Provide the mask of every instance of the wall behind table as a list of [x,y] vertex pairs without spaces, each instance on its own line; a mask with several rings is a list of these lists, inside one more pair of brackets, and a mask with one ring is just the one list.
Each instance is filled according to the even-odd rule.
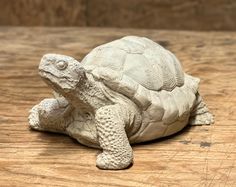
[[193,30],[236,30],[236,0],[150,0],[0,0],[0,5],[1,9],[0,14],[0,25],[44,26],[88,26],[111,27],[145,28],[156,29],[170,29]]
[[86,0],[0,0],[0,25],[24,26],[86,26],[86,19],[85,15],[86,7]]

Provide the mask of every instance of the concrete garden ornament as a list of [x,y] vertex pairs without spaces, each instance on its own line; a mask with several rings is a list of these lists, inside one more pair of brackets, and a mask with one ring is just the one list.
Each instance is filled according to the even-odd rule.
[[30,127],[37,130],[48,131],[66,134],[74,138],[84,145],[97,148],[101,148],[102,152],[97,157],[96,166],[102,169],[123,169],[129,166],[133,160],[133,153],[130,144],[148,141],[171,135],[181,130],[187,125],[200,125],[213,123],[213,118],[198,92],[199,79],[191,76],[184,73],[178,60],[173,54],[156,43],[146,38],[132,36],[128,36],[100,46],[92,50],[80,63],[72,57],[55,54],[46,54],[42,59],[39,66],[39,73],[42,78],[55,92],[55,98],[45,99],[31,109],[29,117],[29,121]]

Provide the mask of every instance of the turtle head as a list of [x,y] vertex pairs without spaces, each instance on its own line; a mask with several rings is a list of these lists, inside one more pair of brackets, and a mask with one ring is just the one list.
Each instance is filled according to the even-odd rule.
[[43,56],[39,65],[39,73],[43,80],[51,87],[57,92],[63,95],[65,95],[62,93],[67,93],[75,90],[78,85],[79,84],[80,84],[82,80],[86,79],[86,74],[85,69],[81,66],[79,62],[73,58],[68,56],[56,54],[47,54]]

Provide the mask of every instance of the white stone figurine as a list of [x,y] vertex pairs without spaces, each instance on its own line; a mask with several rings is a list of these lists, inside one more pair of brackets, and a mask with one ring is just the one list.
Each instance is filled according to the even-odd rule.
[[66,134],[74,138],[83,145],[102,149],[102,153],[97,156],[96,166],[102,169],[123,169],[129,166],[133,160],[133,153],[130,144],[148,141],[171,135],[181,130],[187,125],[207,125],[213,123],[213,118],[198,92],[199,79],[191,76],[184,73],[178,60],[172,53],[156,43],[144,37],[128,36],[97,47],[90,52],[80,63],[72,57],[55,54],[45,54],[41,60],[39,67],[39,73],[42,78],[55,92],[55,98],[45,99],[31,109],[29,117],[29,121],[30,127],[37,130],[54,132]]

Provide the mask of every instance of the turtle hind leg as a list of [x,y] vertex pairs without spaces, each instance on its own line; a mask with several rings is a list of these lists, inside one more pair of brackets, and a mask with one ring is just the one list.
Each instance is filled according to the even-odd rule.
[[209,112],[206,112],[202,114],[196,114],[195,116],[191,116],[189,122],[190,125],[209,125],[213,123],[214,123],[214,119],[213,115]]
[[197,93],[197,97],[195,106],[192,111],[190,116],[189,123],[191,125],[209,125],[213,123],[214,123],[214,118],[212,114],[210,113],[208,108],[204,102],[199,94],[200,93]]

